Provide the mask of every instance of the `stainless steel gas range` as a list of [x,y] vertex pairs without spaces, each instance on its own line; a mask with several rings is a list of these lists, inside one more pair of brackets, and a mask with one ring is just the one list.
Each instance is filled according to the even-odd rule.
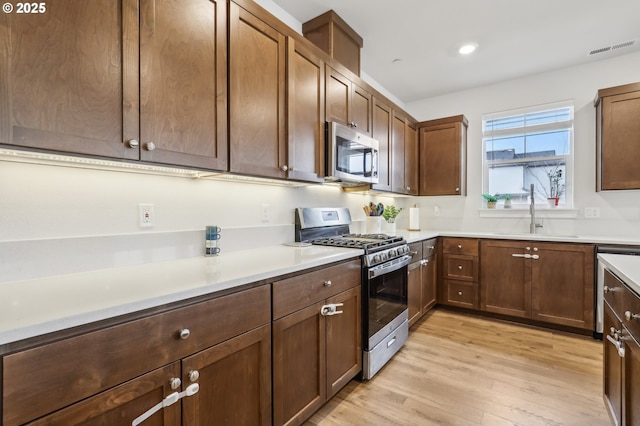
[[378,234],[350,234],[351,217],[348,208],[297,208],[295,212],[295,238],[297,242],[309,242],[313,244],[340,247],[364,249],[362,260],[363,369],[362,378],[366,380],[372,378],[405,343],[408,336],[407,271],[412,256],[405,240],[401,237]]

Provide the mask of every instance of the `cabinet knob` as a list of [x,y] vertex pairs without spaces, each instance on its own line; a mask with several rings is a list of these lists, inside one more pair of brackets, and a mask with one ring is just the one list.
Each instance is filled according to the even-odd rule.
[[531,247],[526,247],[525,249],[526,251],[530,251],[531,249]]
[[427,248],[431,250],[434,250],[435,248],[436,247],[432,245],[427,247]]
[[624,315],[627,321],[635,320],[636,319],[640,319],[640,314],[632,314],[630,311],[626,311]]
[[460,188],[458,187],[456,187],[455,190],[455,192],[460,192]]
[[463,269],[463,266],[462,265],[458,265],[458,269],[461,270]]
[[174,390],[179,389],[181,385],[181,381],[180,378],[171,378],[170,381],[170,386],[172,390]]
[[458,291],[458,295],[461,296],[463,295],[463,292],[462,291]]
[[184,340],[187,339],[190,335],[190,330],[186,328],[181,330],[180,329],[179,335],[180,339]]
[[289,168],[287,165],[284,165],[280,167],[281,171],[286,172],[290,169]]
[[155,150],[156,148],[155,143],[151,142],[148,142],[146,145],[146,150],[151,151]]
[[127,145],[128,148],[135,148],[139,146],[139,142],[137,140],[133,139],[131,140],[129,140],[126,145]]
[[193,370],[189,372],[188,377],[191,382],[196,382],[199,378],[199,371],[197,370]]
[[331,280],[328,280],[324,281],[324,286],[326,287],[330,287],[332,285],[332,281]]
[[457,247],[458,249],[462,249],[462,245],[460,244],[458,244]]
[[537,246],[536,248],[535,246],[533,249],[534,252],[537,252],[538,250]]
[[409,191],[411,190],[411,187],[407,187],[406,190]]

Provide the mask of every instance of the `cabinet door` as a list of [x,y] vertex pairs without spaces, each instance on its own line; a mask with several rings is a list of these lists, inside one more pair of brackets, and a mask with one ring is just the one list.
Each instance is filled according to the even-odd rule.
[[623,380],[624,410],[624,420],[623,424],[635,426],[640,425],[640,346],[636,340],[627,334],[624,341],[625,351]]
[[421,308],[422,304],[421,294],[422,280],[421,261],[411,263],[408,267],[408,288],[407,292],[408,306],[409,326],[412,326],[421,316],[422,312]]
[[609,412],[610,416],[615,420],[615,425],[621,425],[622,415],[622,370],[623,360],[619,355],[618,350],[614,343],[608,340],[607,335],[613,338],[616,333],[619,333],[622,327],[608,303],[604,303],[604,307],[603,370],[603,390],[605,405]]
[[640,113],[640,91],[622,94],[603,98],[602,105],[601,166],[601,190],[628,189],[640,189],[640,169],[637,164],[637,160],[640,156]]
[[128,149],[122,139],[138,139],[138,3],[130,0],[47,0],[45,13],[37,14],[0,13],[0,143],[25,147],[119,158],[139,159],[139,148]]
[[323,180],[324,172],[324,137],[325,115],[324,100],[325,70],[324,63],[314,54],[290,37],[288,43],[287,81],[288,89],[288,177],[293,179],[318,182]]
[[589,330],[593,330],[594,324],[594,266],[595,250],[593,245],[536,243],[532,252],[539,255],[539,259],[532,259],[532,319]]
[[463,124],[459,123],[449,123],[421,128],[419,137],[420,151],[420,195],[426,196],[431,195],[465,195],[465,180],[466,128]]
[[336,309],[343,313],[325,317],[326,323],[326,348],[327,400],[333,396],[362,370],[362,336],[361,313],[361,287],[357,286],[349,290],[327,300],[327,304],[343,304]]
[[372,136],[372,110],[373,98],[370,93],[356,84],[352,82],[351,103],[351,113],[349,119],[354,125],[359,132]]
[[392,150],[391,155],[392,167],[391,171],[392,181],[392,191],[398,193],[406,193],[405,178],[405,118],[394,113],[392,116]]
[[373,116],[372,120],[373,124],[372,133],[373,138],[377,140],[379,144],[379,149],[378,153],[379,163],[378,173],[379,177],[379,183],[373,185],[373,189],[385,191],[391,191],[391,172],[392,168],[391,159],[391,142],[392,138],[391,131],[391,124],[392,110],[390,106],[375,98],[373,99]]
[[406,190],[406,193],[410,195],[418,195],[419,191],[418,158],[418,135],[416,126],[414,124],[407,121],[405,132],[405,140],[404,171],[405,175],[404,178]]
[[269,425],[271,421],[271,325],[265,325],[182,360],[182,376],[183,389],[196,380],[200,384],[199,392],[192,396],[183,399],[183,424],[195,426],[214,423],[218,425]]
[[437,269],[436,254],[425,258],[421,270],[421,282],[422,286],[421,293],[421,298],[422,304],[421,309],[422,315],[426,314],[436,303],[437,277]]
[[327,64],[326,69],[325,105],[327,121],[335,121],[345,125],[350,124],[351,108],[351,81],[328,65]]
[[[131,424],[133,420],[140,416],[160,402],[167,396],[175,391],[170,388],[171,378],[180,378],[180,364],[177,362],[143,375],[130,381],[41,418],[28,424],[42,426],[70,426],[77,425],[90,426]],[[177,426],[181,424],[180,417],[180,404],[176,403],[166,407],[158,411],[141,424],[148,426]],[[5,418],[4,425],[9,426],[19,424]],[[64,388],[59,390],[64,393]]]
[[225,0],[141,0],[140,25],[140,128],[141,160],[222,170],[227,170],[227,124],[226,25],[227,21],[226,4]]
[[230,106],[230,172],[276,178],[285,178],[286,173],[280,169],[286,165],[285,113],[285,37],[280,33],[255,16],[230,1],[230,80],[229,94]]
[[275,425],[292,424],[300,424],[325,403],[326,399],[326,343],[325,321],[320,312],[324,301],[303,309],[277,320],[273,324],[273,419]]
[[481,255],[480,266],[481,275],[480,282],[481,295],[480,302],[481,310],[513,316],[531,318],[531,261],[525,258],[525,254],[531,254],[531,247],[527,242],[482,240],[480,251]]

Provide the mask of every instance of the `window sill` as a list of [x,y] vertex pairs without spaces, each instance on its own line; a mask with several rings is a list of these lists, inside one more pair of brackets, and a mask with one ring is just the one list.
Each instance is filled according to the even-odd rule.
[[[526,218],[530,217],[529,208],[517,208],[505,209],[500,207],[495,209],[491,209],[483,208],[479,210],[480,217],[495,218]],[[558,207],[557,208],[543,207],[538,207],[535,211],[537,218],[571,219],[574,219],[578,217],[578,209]]]

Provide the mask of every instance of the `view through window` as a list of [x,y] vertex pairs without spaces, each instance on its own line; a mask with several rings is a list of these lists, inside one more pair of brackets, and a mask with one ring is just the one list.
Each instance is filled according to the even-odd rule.
[[534,185],[535,201],[549,206],[572,207],[572,187],[571,183],[573,158],[573,102],[560,102],[540,106],[483,115],[483,167],[484,173],[483,192],[505,199],[511,199],[514,206],[529,204],[530,186]]

